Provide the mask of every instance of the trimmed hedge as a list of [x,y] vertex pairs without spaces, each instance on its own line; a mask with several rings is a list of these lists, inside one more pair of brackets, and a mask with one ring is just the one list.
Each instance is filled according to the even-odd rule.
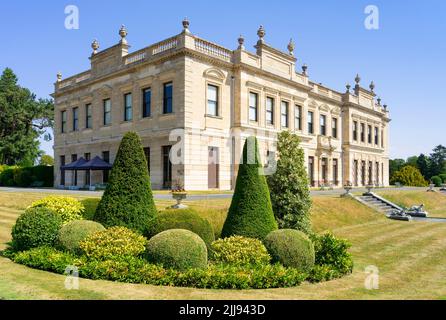
[[256,137],[248,137],[245,142],[241,163],[239,167],[234,193],[227,217],[223,227],[222,234],[222,238],[238,235],[253,238],[263,239],[272,231],[277,229],[277,223],[275,219],[270,198],[270,194],[263,171],[258,150],[258,143]]
[[58,235],[58,243],[60,247],[70,252],[75,253],[80,253],[80,242],[86,239],[90,235],[96,232],[105,230],[105,228],[100,224],[96,222],[87,220],[75,220],[68,223],[61,228]]
[[247,238],[240,236],[233,236],[231,237],[217,240],[212,243],[213,260],[218,263],[225,263],[231,265],[237,265],[241,266],[246,265],[268,265],[271,259],[266,248],[260,240],[251,238]]
[[146,238],[125,227],[112,227],[106,230],[96,232],[86,237],[79,245],[80,249],[88,258],[102,260],[138,256],[142,254],[145,250],[145,246],[147,242]]
[[94,219],[107,227],[118,226],[123,226],[139,232],[145,235],[157,213],[152,193],[149,174],[146,160],[140,138],[135,132],[127,132],[121,141],[105,192],[97,208]]
[[9,167],[5,167],[1,170],[0,175],[0,185],[5,186],[32,187],[52,187],[54,179],[54,167],[50,166],[38,165],[39,166],[27,167],[19,167],[13,166]]
[[441,177],[439,176],[432,176],[431,179],[432,183],[436,186],[434,187],[441,187],[442,181]]
[[80,277],[98,280],[106,280],[130,283],[140,283],[154,285],[217,289],[262,289],[284,287],[293,287],[302,283],[306,279],[306,274],[292,268],[286,268],[278,264],[274,265],[257,266],[256,268],[249,268],[232,266],[212,265],[205,269],[191,269],[184,272],[171,269],[165,269],[159,266],[151,264],[140,258],[130,257],[117,260],[87,260],[83,258],[77,258],[71,254],[59,251],[52,248],[41,247],[14,254],[10,257],[14,262],[38,269],[56,272],[64,275],[67,265],[78,266]]
[[82,213],[84,210],[84,206],[76,199],[71,197],[61,196],[49,196],[33,202],[30,207],[44,207],[48,208],[52,210],[61,217],[63,222],[66,223],[74,220],[78,220],[82,219]]
[[185,229],[193,232],[199,235],[206,244],[209,251],[212,243],[215,239],[214,231],[209,221],[199,216],[197,212],[190,208],[186,209],[169,209],[160,213],[157,218],[156,221],[150,229],[148,236],[150,238],[161,232],[171,229]]
[[102,198],[89,198],[81,200],[82,205],[84,206],[84,210],[82,213],[83,218],[87,220],[93,220],[98,205],[101,199]]
[[347,250],[352,246],[347,240],[338,238],[331,233],[328,232],[321,235],[312,235],[311,238],[314,244],[315,256],[315,264],[321,267],[331,268],[338,278],[339,276],[351,273],[353,269],[353,261],[352,256]]
[[302,232],[294,229],[281,229],[272,232],[265,238],[264,243],[274,262],[278,262],[287,267],[293,267],[306,272],[311,270],[315,263],[315,253],[313,244],[309,238]]
[[37,207],[35,208],[28,208],[23,214],[19,216],[15,224],[12,229],[12,245],[15,250],[20,251],[32,248],[46,245],[50,246],[54,245],[58,235],[58,233],[62,225],[62,218],[49,208]]
[[149,262],[162,265],[166,268],[172,268],[178,270],[185,270],[193,268],[202,269],[206,268],[208,257],[206,245],[202,239],[196,234],[188,230],[182,229],[172,229],[161,232],[150,239],[147,245],[147,258]]

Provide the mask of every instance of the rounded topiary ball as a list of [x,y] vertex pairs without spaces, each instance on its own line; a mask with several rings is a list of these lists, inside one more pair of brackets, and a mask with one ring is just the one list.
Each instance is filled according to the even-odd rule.
[[315,260],[315,253],[313,244],[309,238],[302,232],[294,229],[279,229],[268,234],[264,241],[265,246],[272,258],[272,262],[279,262],[285,266],[299,269],[303,271],[309,271],[314,266]]
[[149,230],[149,238],[152,237],[161,232],[172,229],[185,229],[193,232],[200,236],[205,243],[208,249],[209,250],[212,243],[215,239],[213,228],[209,221],[199,216],[195,210],[188,208],[186,209],[169,209],[159,214],[155,222]]
[[147,259],[153,263],[161,264],[165,267],[180,270],[185,270],[193,268],[202,269],[207,268],[207,247],[203,240],[196,234],[188,230],[182,229],[172,229],[159,233],[150,239],[147,246]]
[[52,246],[54,245],[63,222],[61,217],[53,211],[44,207],[36,207],[34,208],[29,208],[21,215],[20,215],[12,229],[12,242],[15,250],[21,251],[40,246]]
[[105,230],[105,228],[99,223],[93,221],[85,220],[75,220],[68,223],[61,228],[58,235],[58,242],[61,247],[66,250],[75,253],[79,253],[80,249],[79,246],[80,242],[87,238],[90,235],[96,232]]

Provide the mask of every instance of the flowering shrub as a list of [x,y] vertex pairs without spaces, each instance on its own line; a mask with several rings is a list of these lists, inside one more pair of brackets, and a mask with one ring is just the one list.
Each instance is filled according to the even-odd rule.
[[241,236],[233,236],[226,238],[217,240],[212,243],[213,257],[214,261],[218,263],[227,263],[233,265],[264,265],[268,264],[271,258],[267,251],[267,250],[260,240]]
[[31,207],[45,207],[52,210],[62,218],[63,224],[74,220],[82,220],[82,213],[84,210],[84,206],[77,200],[75,198],[62,196],[49,196],[42,199],[36,201],[31,204]]
[[147,239],[141,235],[140,235],[125,227],[112,227],[107,230],[96,232],[88,236],[85,240],[81,241],[79,245],[80,249],[88,258],[93,259],[104,260],[108,259],[129,257],[141,255],[145,250],[145,247],[147,243]]

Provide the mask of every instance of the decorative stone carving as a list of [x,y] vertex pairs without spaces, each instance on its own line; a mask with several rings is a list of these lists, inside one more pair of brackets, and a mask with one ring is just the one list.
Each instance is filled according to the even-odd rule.
[[261,24],[257,32],[257,34],[259,38],[259,42],[262,43],[264,42],[264,39],[263,39],[266,33],[263,26]]
[[239,43],[238,50],[243,50],[245,49],[244,44],[244,38],[241,34],[238,39],[238,45]]
[[374,91],[375,85],[373,81],[372,81],[369,86],[371,92],[373,93]]
[[304,63],[302,66],[302,71],[303,75],[307,76],[308,75],[307,72],[308,68],[307,64]]
[[355,82],[358,86],[360,82],[361,80],[361,79],[358,73],[355,78]]
[[182,22],[183,30],[184,33],[190,33],[189,29],[190,23],[190,22],[187,17],[185,17]]
[[99,48],[99,44],[97,40],[95,39],[94,39],[91,45],[92,49],[93,49],[93,53],[92,53],[93,55],[97,53],[97,51]]
[[60,82],[62,79],[62,75],[60,71],[57,73],[57,82]]
[[123,25],[122,25],[119,31],[119,34],[121,38],[121,41],[119,41],[123,44],[127,44],[127,42],[126,37],[128,33],[126,27]]
[[346,93],[350,93],[351,86],[348,82],[346,85]]
[[291,38],[288,44],[287,48],[289,52],[289,54],[293,56],[294,54],[295,44],[292,38]]

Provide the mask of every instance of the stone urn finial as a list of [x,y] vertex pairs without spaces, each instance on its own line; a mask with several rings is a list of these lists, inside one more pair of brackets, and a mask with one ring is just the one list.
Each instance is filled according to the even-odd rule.
[[245,39],[244,38],[241,34],[238,39],[238,44],[239,44],[238,48],[239,50],[243,50],[245,49],[244,44]]
[[287,48],[289,52],[289,54],[293,56],[294,54],[295,44],[292,38],[291,38],[287,47]]
[[57,82],[63,81],[62,80],[62,75],[60,71],[57,73]]
[[308,75],[307,73],[308,67],[306,63],[305,62],[302,66],[302,71],[303,75],[307,76]]
[[263,43],[264,41],[263,39],[266,33],[265,34],[265,30],[263,26],[261,24],[257,32],[257,34],[259,38],[259,42]]
[[381,98],[379,97],[378,96],[377,101],[377,102],[380,107],[381,103]]
[[190,32],[189,30],[190,22],[187,17],[185,17],[182,22],[183,30],[183,32],[187,33],[191,33]]
[[93,53],[92,53],[93,55],[97,53],[97,51],[99,48],[99,42],[95,39],[94,39],[91,45],[92,49],[93,49]]
[[369,86],[371,92],[373,93],[375,88],[375,85],[373,81],[372,80]]
[[126,27],[123,25],[122,25],[119,31],[119,34],[121,38],[121,43],[126,44],[127,44],[127,42],[126,37],[128,33]]
[[388,108],[387,104],[385,104],[383,105],[384,111],[387,111],[387,106]]
[[361,79],[358,73],[355,78],[355,82],[358,86],[360,82],[361,80]]
[[346,85],[346,93],[350,93],[350,90],[351,86],[348,82]]

